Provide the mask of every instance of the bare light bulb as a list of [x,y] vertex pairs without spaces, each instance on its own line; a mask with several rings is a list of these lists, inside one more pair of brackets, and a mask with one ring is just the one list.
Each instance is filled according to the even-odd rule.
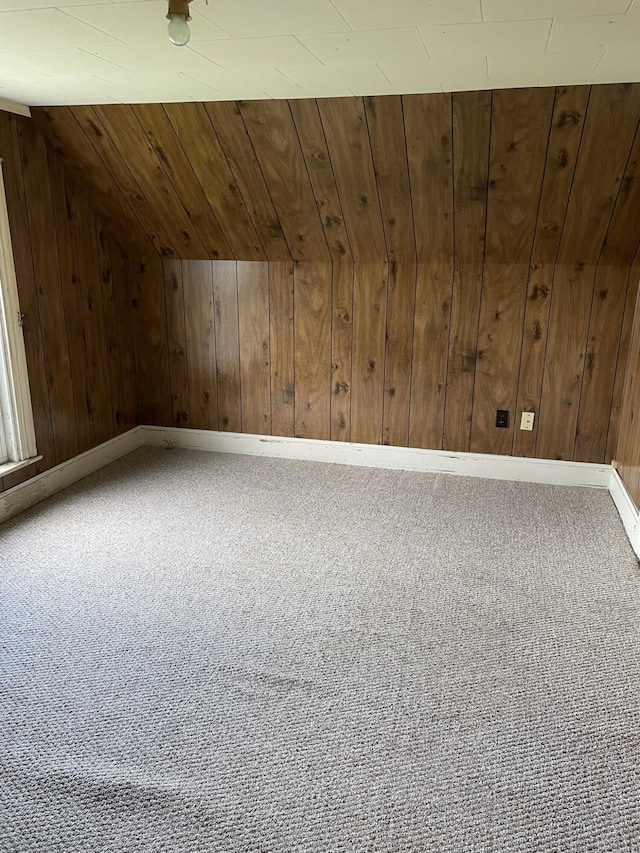
[[170,42],[177,46],[182,46],[188,44],[190,37],[190,31],[185,14],[174,13],[170,15],[170,21],[168,27],[168,37]]

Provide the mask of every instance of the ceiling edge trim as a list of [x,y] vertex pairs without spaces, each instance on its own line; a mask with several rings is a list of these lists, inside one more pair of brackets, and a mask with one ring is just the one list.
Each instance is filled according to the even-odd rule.
[[31,114],[29,106],[20,103],[5,99],[0,97],[0,110],[31,118]]

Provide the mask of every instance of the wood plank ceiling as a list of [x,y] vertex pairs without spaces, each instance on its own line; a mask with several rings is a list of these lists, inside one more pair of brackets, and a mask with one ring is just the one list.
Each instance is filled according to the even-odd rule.
[[146,234],[163,258],[322,261],[342,255],[360,261],[391,261],[508,264],[521,276],[523,266],[548,264],[629,265],[638,247],[637,218],[640,196],[635,177],[639,144],[635,139],[640,110],[640,84],[338,99],[35,108],[33,116],[73,171],[91,191],[103,214],[128,241]]

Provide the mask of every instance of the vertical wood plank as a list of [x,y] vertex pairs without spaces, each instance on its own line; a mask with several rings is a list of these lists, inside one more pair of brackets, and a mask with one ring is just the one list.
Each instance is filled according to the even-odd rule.
[[[191,165],[219,222],[223,223],[225,236],[235,257],[246,260],[263,260],[265,255],[254,225],[204,105],[196,104],[173,103],[164,105],[167,116],[181,142],[189,152]],[[199,141],[197,145],[191,144],[194,139]]]
[[409,420],[411,389],[411,372],[413,349],[413,325],[415,306],[417,269],[414,263],[390,263],[389,268],[384,396],[383,443],[394,446],[406,446],[409,441]]
[[105,332],[112,419],[112,434],[116,435],[124,431],[124,408],[116,314],[112,280],[113,276],[111,254],[109,238],[100,221],[96,220],[96,236],[97,240],[102,303]]
[[484,262],[460,259],[456,263],[453,280],[451,317],[450,322],[449,355],[447,370],[443,449],[462,452],[470,451],[474,384],[475,380],[480,309]]
[[290,251],[294,260],[328,260],[328,250],[290,110],[287,101],[247,101],[240,104],[240,111],[250,137]]
[[[511,451],[516,418],[515,410],[518,376],[518,357],[521,349],[522,329],[528,268],[526,264],[485,264],[483,275],[483,288],[481,314],[479,329],[471,440],[471,451],[507,455]],[[509,428],[496,428],[496,413],[498,409],[510,411]]]
[[539,419],[535,418],[533,431],[523,431],[518,428],[518,419],[522,411],[531,411],[538,414],[542,388],[554,265],[558,253],[568,198],[572,184],[590,91],[589,87],[561,87],[557,88],[536,226],[527,294],[523,332],[513,449],[515,456],[534,456]]
[[345,257],[352,258],[349,241],[344,222],[344,216],[336,184],[332,166],[316,101],[312,99],[291,100],[289,104],[317,206],[328,247],[332,257],[336,260]]
[[[123,221],[143,230],[157,251],[164,257],[177,255],[177,249],[128,166],[125,153],[127,149],[119,147],[113,139],[92,106],[73,106],[60,129],[64,136],[63,143],[68,140],[71,144],[73,153],[80,151],[83,168],[78,180],[79,186],[85,186],[85,178],[90,181],[95,173],[110,174],[123,197]],[[73,170],[77,164],[68,156],[67,161]],[[99,186],[98,192],[102,192],[104,186]],[[149,246],[145,246],[143,250],[148,251]]]
[[350,255],[336,255],[332,267],[333,302],[331,328],[331,427],[330,436],[333,441],[349,441],[351,436],[352,337],[353,327],[354,267]]
[[629,357],[634,315],[639,289],[640,269],[636,267],[630,267],[627,293],[617,361],[613,395],[610,415],[605,460],[608,463],[616,457],[620,432],[622,407],[624,402],[623,397]]
[[269,282],[268,267],[266,263],[241,262],[237,265],[239,333],[242,407],[242,431],[257,434],[269,434],[271,426],[271,409],[270,392],[271,380],[269,328]]
[[240,352],[238,324],[238,305],[237,266],[235,262],[218,262],[213,265],[213,284],[216,330],[216,351],[219,417],[219,430],[237,432],[242,431],[241,385],[240,376]]
[[185,299],[185,328],[187,345],[190,426],[195,429],[218,430],[218,408],[216,374],[215,333],[213,298],[212,266],[209,261],[182,261],[183,290],[187,295]]
[[[491,145],[483,282],[474,395],[471,441],[471,451],[509,454],[513,448],[519,369],[528,272],[534,236],[553,107],[553,90],[540,89],[499,90],[493,93]],[[495,427],[497,409],[507,409],[511,415],[508,429]]]
[[340,198],[350,245],[354,260],[361,261],[383,260],[387,257],[384,233],[363,101],[359,98],[325,98],[317,102]]
[[415,264],[416,254],[406,143],[404,130],[402,102],[400,96],[365,97],[365,107],[386,242],[389,262],[404,260]]
[[331,357],[331,311],[332,279],[330,265],[321,263],[297,262],[294,268],[294,309],[295,361],[295,433],[296,437],[323,439],[330,439]]
[[113,283],[117,322],[125,423],[126,429],[131,429],[140,423],[135,345],[135,333],[134,329],[131,290],[131,266],[122,248],[111,237],[111,254],[113,269]]
[[375,444],[382,443],[384,392],[385,337],[388,281],[388,263],[359,263],[354,266],[353,339],[351,437],[352,441]]
[[427,94],[402,96],[416,246],[418,262],[443,263],[452,263],[454,238],[452,152],[452,96],[448,94]]
[[55,220],[58,258],[60,270],[73,390],[79,453],[84,452],[95,445],[91,391],[88,369],[82,301],[76,252],[76,238],[71,189],[61,159],[56,156],[50,156],[49,165]]
[[412,359],[409,446],[441,450],[443,438],[445,393],[452,286],[452,264],[447,262],[439,264],[434,262],[429,264],[418,264],[416,288]]
[[[550,264],[533,264],[530,269],[527,290],[518,383],[518,393],[514,414],[513,455],[530,457],[535,455],[535,449],[539,424],[539,413],[543,382],[545,357],[549,324],[549,316],[554,273],[554,266]],[[519,428],[519,419],[523,411],[534,412],[534,430],[525,432]]]
[[164,260],[163,265],[164,286],[167,317],[167,329],[171,386],[172,422],[174,426],[190,427],[190,396],[187,351],[183,279],[181,262],[177,260]]
[[[568,213],[588,215],[590,244],[583,248],[581,242],[586,235],[584,223],[571,222],[571,228],[565,229],[560,256],[575,254],[580,247],[581,257],[591,260],[601,234],[607,229],[607,236],[600,260],[604,262],[614,262],[622,255],[626,260],[633,248],[633,244],[629,245],[629,236],[623,228],[619,233],[611,233],[611,226],[615,219],[617,228],[620,220],[617,214],[627,206],[628,197],[633,194],[633,177],[636,167],[634,160],[635,147],[631,149],[628,163],[626,155],[636,129],[633,125],[637,118],[639,93],[637,85],[606,87],[608,98],[599,86],[592,95],[585,134],[580,160]],[[630,420],[625,421],[625,410],[628,417],[633,418],[633,403],[629,409],[625,398],[620,426],[622,443],[627,437],[627,429],[634,433]],[[611,140],[605,151],[599,151],[598,134]],[[631,375],[627,376],[625,393],[635,386],[630,357]],[[630,469],[624,469],[624,462],[620,470],[634,482],[633,462]],[[616,199],[615,189],[621,187]],[[587,182],[588,174],[592,182]]]
[[171,383],[166,322],[166,309],[161,256],[154,253],[140,258],[132,273],[132,303],[135,334],[138,387],[141,423],[152,425],[172,425]]
[[487,263],[530,263],[552,116],[554,89],[523,89],[498,90],[493,93],[492,108],[491,154],[489,174],[485,259]]
[[[623,406],[621,414],[618,446],[616,452],[619,472],[636,506],[640,508],[640,341],[640,293],[635,306],[632,335],[630,343],[623,397]],[[640,271],[632,268],[632,273],[637,277]]]
[[125,151],[130,147],[137,151],[136,158],[128,158],[128,167],[168,235],[179,255],[186,258],[203,259],[209,257],[200,238],[181,202],[170,179],[166,174],[152,146],[149,142],[131,106],[126,104],[112,104],[108,105],[96,105],[94,109],[115,145],[121,150]]
[[58,259],[54,215],[48,166],[48,156],[45,140],[31,124],[21,123],[19,133],[29,229],[31,236],[31,246],[47,372],[47,379],[56,461],[60,463],[76,455],[78,451],[78,439],[62,289]]
[[543,386],[540,408],[536,457],[573,460],[579,402],[584,366],[588,327],[596,268],[582,265],[571,267],[559,265],[555,268]]
[[94,423],[95,439],[97,443],[101,443],[113,436],[113,418],[107,347],[103,311],[101,282],[96,229],[94,215],[84,199],[75,188],[72,193],[72,203],[76,225],[79,278],[83,304],[83,311]]
[[444,449],[467,452],[470,447],[473,393],[476,364],[476,354],[484,256],[491,108],[491,92],[469,92],[453,94],[453,169],[454,173],[455,257],[450,326],[443,445]]
[[196,177],[186,153],[168,119],[162,104],[139,104],[131,107],[176,194],[204,247],[207,257],[214,259],[229,259],[233,256],[222,229],[205,196],[201,186]]
[[205,108],[214,127],[240,193],[244,201],[268,260],[272,261],[292,259],[287,244],[258,160],[238,106],[236,102],[216,102],[205,104]]
[[640,208],[640,127],[636,132],[633,145],[625,169],[607,231],[599,263],[608,266],[630,266],[634,259],[638,244],[638,233],[636,225],[637,212]]
[[417,256],[418,261],[414,318],[409,437],[409,446],[441,449],[443,440],[445,396],[454,263],[454,234],[453,221],[454,197],[452,96],[448,94],[403,96],[403,107]]
[[596,272],[595,286],[593,295],[578,419],[574,457],[574,461],[591,462],[603,462],[605,458],[607,438],[615,379],[616,363],[618,354],[629,272],[627,267],[599,266]]
[[295,423],[294,329],[294,306],[293,297],[294,269],[292,263],[272,262],[269,266],[270,326],[271,386],[271,435],[293,436]]
[[558,256],[558,263],[562,265],[579,264],[594,267],[597,263],[637,128],[640,109],[640,84],[617,84],[593,87],[586,116],[583,135]]
[[543,181],[536,224],[533,263],[554,264],[557,256],[567,211],[567,206],[577,162],[591,90],[589,86],[563,86],[556,89]]
[[[32,119],[62,159],[71,177],[85,189],[121,244],[131,250],[147,251],[155,235],[143,228],[123,194],[123,189],[117,174],[109,169],[68,107],[46,108],[32,108]],[[156,249],[161,252],[161,245],[155,242]],[[94,136],[101,130],[96,124]]]

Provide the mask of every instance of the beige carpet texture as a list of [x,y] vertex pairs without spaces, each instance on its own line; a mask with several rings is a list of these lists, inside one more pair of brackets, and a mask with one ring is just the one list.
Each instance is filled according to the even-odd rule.
[[608,492],[182,451],[145,448],[0,526],[0,851],[10,853],[332,853],[640,851],[640,572]]

